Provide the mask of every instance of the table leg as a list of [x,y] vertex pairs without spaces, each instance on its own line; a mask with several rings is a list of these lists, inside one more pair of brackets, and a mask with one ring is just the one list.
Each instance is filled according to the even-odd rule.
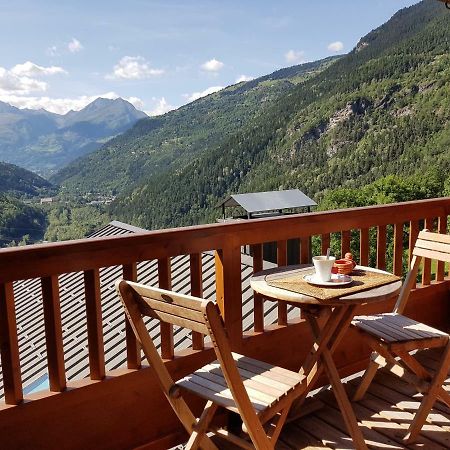
[[[331,346],[326,346],[319,356],[322,362],[320,366],[324,367],[328,377],[348,431],[357,449],[367,449],[362,433],[358,425],[357,420],[341,380],[337,369],[332,357],[332,354],[338,343],[332,341]],[[337,338],[340,340],[348,329],[355,312],[356,307],[350,306],[342,306],[344,307],[334,309],[328,320],[331,321],[335,315],[341,317],[335,330]],[[316,341],[320,339],[322,333],[317,320],[313,315],[307,315],[306,317]],[[345,310],[342,312],[338,310]]]
[[[306,388],[304,392],[293,404],[289,418],[289,421],[295,420],[298,416],[302,414],[301,407],[307,395],[314,387],[323,371],[323,365],[318,362],[324,349],[328,348],[329,343],[331,347],[330,351],[333,353],[344,335],[350,324],[355,312],[356,307],[347,307],[345,308],[336,308],[332,310],[329,308],[322,308],[323,312],[319,315],[319,320],[325,319],[319,338],[312,334],[315,340],[310,353],[298,373],[306,375]],[[314,315],[309,313],[307,309],[302,310],[305,317],[313,317]]]

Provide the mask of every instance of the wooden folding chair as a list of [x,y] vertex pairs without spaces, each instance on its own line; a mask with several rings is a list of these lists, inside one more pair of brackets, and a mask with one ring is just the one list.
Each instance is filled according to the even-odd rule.
[[[129,321],[150,365],[154,372],[165,395],[190,437],[185,449],[218,449],[206,433],[213,432],[245,449],[273,449],[278,438],[292,402],[301,395],[305,388],[302,382],[304,377],[297,373],[231,352],[230,346],[218,307],[214,302],[122,280],[116,283],[116,288],[124,306]],[[155,319],[199,332],[210,337],[218,360],[199,368],[193,373],[176,382],[172,378],[167,370],[143,321],[143,316],[149,316]],[[212,425],[212,420],[219,406],[240,414],[246,431],[253,443],[222,428]],[[180,394],[184,390],[195,394],[208,401],[198,421]]]
[[[450,363],[450,342],[448,334],[402,315],[406,307],[410,292],[415,283],[419,267],[422,259],[427,258],[443,262],[450,262],[450,235],[432,233],[425,230],[420,232],[414,248],[410,271],[404,283],[393,312],[368,316],[356,316],[352,323],[361,332],[373,351],[370,363],[352,400],[357,401],[363,397],[375,375],[378,368],[387,366],[390,371],[416,386],[419,392],[424,394],[421,404],[409,428],[405,441],[410,442],[415,440],[437,398],[450,406],[450,396],[444,389],[442,385],[446,378]],[[437,369],[434,375],[424,368],[409,352],[417,350],[440,347],[444,349]]]

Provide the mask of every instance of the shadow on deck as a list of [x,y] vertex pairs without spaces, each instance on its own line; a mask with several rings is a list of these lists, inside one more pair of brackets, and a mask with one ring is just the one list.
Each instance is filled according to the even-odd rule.
[[[368,447],[376,449],[450,449],[450,408],[440,402],[436,403],[416,443],[405,445],[402,441],[420,403],[422,397],[414,388],[388,372],[380,370],[366,395],[361,401],[352,404]],[[277,450],[322,449],[355,449],[352,440],[348,435],[341,415],[332,392],[328,389],[314,395],[314,401],[319,400],[324,404],[320,409],[285,426],[276,447]],[[418,359],[427,367],[434,372],[439,356],[436,350],[422,351]],[[357,377],[347,381],[345,386],[350,396],[358,385],[361,377]],[[219,448],[229,450],[239,448],[220,442]],[[446,390],[450,391],[450,376],[445,383]]]

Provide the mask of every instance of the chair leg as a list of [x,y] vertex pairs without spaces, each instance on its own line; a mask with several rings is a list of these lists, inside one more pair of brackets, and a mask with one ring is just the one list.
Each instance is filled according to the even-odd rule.
[[206,434],[209,425],[214,416],[214,415],[218,408],[218,405],[217,405],[211,401],[208,401],[204,409],[200,418],[197,423],[194,427],[193,431],[186,445],[185,450],[197,450]]
[[418,411],[415,415],[414,419],[410,426],[407,434],[404,439],[407,443],[413,442],[416,439],[424,424],[428,415],[432,408],[436,400],[447,374],[450,363],[450,343],[448,343],[445,350],[435,375],[430,385],[429,391],[425,394]]
[[352,401],[358,401],[362,399],[367,391],[380,365],[376,362],[374,356],[377,354],[372,354],[372,356],[368,368],[367,368],[357,389],[353,396]]
[[289,410],[291,405],[290,405],[286,407],[277,415],[274,425],[273,423],[267,437],[271,438],[270,439],[271,444],[275,447],[275,445],[278,439],[284,424],[287,418]]

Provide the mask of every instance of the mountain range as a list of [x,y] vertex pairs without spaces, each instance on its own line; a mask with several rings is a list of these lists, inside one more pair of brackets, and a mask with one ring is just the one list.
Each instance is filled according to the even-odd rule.
[[0,162],[0,194],[8,194],[8,195],[23,199],[35,197],[50,196],[56,194],[57,188],[45,179],[32,172],[12,164]]
[[254,80],[234,85],[159,117],[143,119],[87,156],[80,157],[52,176],[51,181],[60,184],[66,194],[89,192],[117,196],[109,211],[112,217],[150,229],[211,222],[220,214],[215,208],[219,200],[231,193],[298,188],[326,207],[341,207],[439,196],[450,192],[450,40],[450,16],[442,4],[426,0],[396,14],[386,23],[363,37],[352,51],[346,55],[288,68]]
[[238,134],[249,123],[259,117],[280,97],[288,93],[297,85],[332,64],[338,58],[334,57],[319,61],[295,66],[279,70],[269,75],[247,82],[236,84],[163,115],[142,120],[123,134],[111,140],[97,151],[70,164],[51,177],[51,181],[62,184],[68,191],[81,192],[120,193],[144,179],[167,171],[181,168],[203,154],[209,153],[228,137]]
[[64,115],[60,115],[43,110],[20,109],[0,101],[0,161],[12,163],[46,176],[54,172],[73,160],[95,150],[111,138],[123,132],[133,125],[140,119],[147,117],[145,113],[139,111],[128,102],[120,98],[114,100],[98,98],[80,111],[71,111]]

